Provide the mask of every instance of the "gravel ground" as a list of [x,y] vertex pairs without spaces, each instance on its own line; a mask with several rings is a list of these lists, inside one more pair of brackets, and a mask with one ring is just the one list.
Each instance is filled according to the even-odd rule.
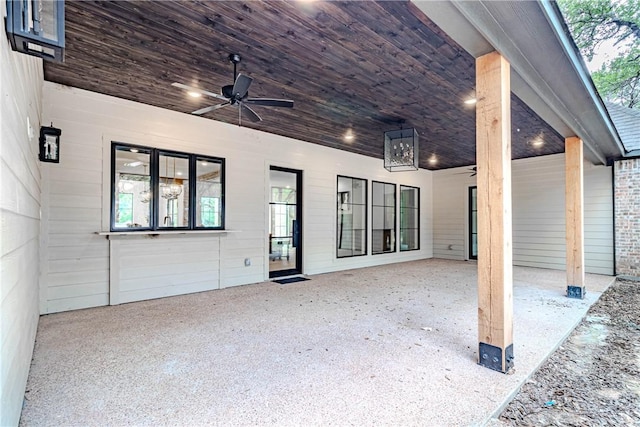
[[539,426],[640,426],[640,282],[617,280],[590,309],[586,317],[566,341],[523,386],[521,390],[492,425]]

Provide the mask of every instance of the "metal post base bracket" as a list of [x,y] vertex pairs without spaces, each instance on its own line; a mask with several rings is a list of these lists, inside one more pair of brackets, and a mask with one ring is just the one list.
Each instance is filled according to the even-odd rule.
[[481,342],[479,344],[479,365],[483,366],[496,371],[504,373],[508,373],[512,369],[514,365],[513,344],[511,344],[505,349],[504,356],[504,370],[502,369],[503,363],[503,359],[502,348]]
[[586,294],[586,288],[584,287],[568,285],[567,288],[567,297],[577,299],[584,299],[584,298]]

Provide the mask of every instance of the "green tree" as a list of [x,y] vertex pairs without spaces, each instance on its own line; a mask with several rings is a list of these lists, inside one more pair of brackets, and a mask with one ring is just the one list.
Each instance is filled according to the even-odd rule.
[[599,70],[592,73],[592,77],[599,92],[605,99],[632,108],[640,108],[640,0],[557,0],[560,6],[575,41],[583,56],[589,61],[593,60],[594,55],[604,43],[612,43],[618,50],[617,56],[611,60],[605,62]]

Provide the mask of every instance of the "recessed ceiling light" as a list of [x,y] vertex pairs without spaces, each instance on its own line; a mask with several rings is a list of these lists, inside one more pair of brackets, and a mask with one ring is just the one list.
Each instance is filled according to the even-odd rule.
[[201,164],[203,166],[207,166],[208,164],[208,162],[206,161],[202,161]]
[[143,162],[141,161],[135,161],[133,162],[125,163],[124,166],[131,167],[136,167],[143,164]]
[[177,177],[178,176],[182,176],[183,173],[181,172],[176,172]]
[[544,145],[544,140],[541,138],[540,138],[533,140],[531,143],[533,147],[540,147]]
[[472,105],[476,104],[477,100],[478,99],[473,98],[469,99],[468,99],[463,102],[468,105]]
[[191,91],[187,92],[189,96],[190,96],[194,98],[198,98],[202,96],[201,93],[193,91]]
[[138,153],[139,151],[138,149],[132,148],[129,150],[134,153]]
[[354,140],[355,139],[355,135],[351,129],[350,129],[345,133],[344,138],[344,140],[348,142],[350,142]]
[[432,154],[428,160],[429,164],[434,165],[438,163],[438,159],[436,155],[434,154]]

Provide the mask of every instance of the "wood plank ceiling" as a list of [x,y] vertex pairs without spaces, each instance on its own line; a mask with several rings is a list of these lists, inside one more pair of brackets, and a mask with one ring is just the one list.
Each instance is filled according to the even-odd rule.
[[[227,58],[231,52],[243,56],[237,70],[254,78],[250,93],[252,97],[286,98],[296,101],[293,109],[258,106],[254,108],[264,120],[256,124],[243,119],[242,126],[378,158],[383,157],[383,131],[398,129],[400,120],[405,120],[404,127],[415,127],[420,135],[420,167],[433,170],[475,164],[475,109],[462,101],[474,96],[475,74],[474,59],[409,2],[259,1],[98,1],[68,1],[66,5],[66,54],[65,63],[45,63],[46,80],[185,113],[219,102],[212,98],[192,98],[170,84],[178,82],[219,93],[220,87],[233,83],[233,67]],[[563,139],[519,99],[512,95],[512,146],[513,159],[564,152]],[[228,107],[205,114],[204,118],[238,124],[237,108]],[[344,136],[350,128],[355,135],[354,141],[346,142]],[[439,159],[436,165],[427,162],[433,154]],[[533,142],[542,138],[545,144],[537,147]]]

